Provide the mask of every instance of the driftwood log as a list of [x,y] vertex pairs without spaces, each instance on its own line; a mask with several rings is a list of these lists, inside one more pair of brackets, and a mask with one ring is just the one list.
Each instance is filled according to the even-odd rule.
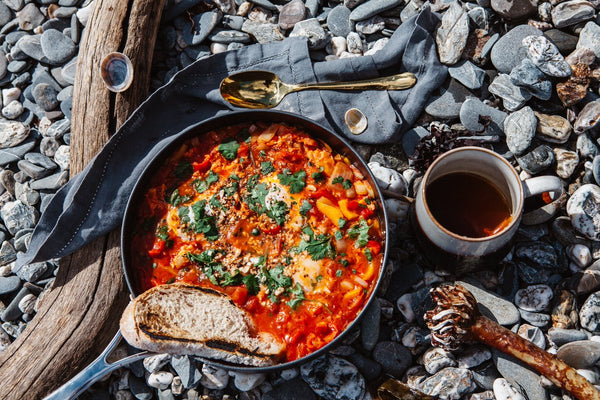
[[[0,399],[39,399],[48,394],[73,376],[95,358],[108,343],[117,330],[119,317],[128,300],[121,268],[118,235],[116,231],[95,241],[73,255],[61,260],[59,271],[54,284],[41,301],[36,317],[29,323],[26,329],[0,356]],[[86,27],[80,46],[73,100],[70,172],[72,176],[81,171],[114,132],[148,94],[151,62],[164,0],[94,0],[94,9]],[[103,57],[114,50],[127,54],[134,65],[134,82],[127,91],[116,95],[105,88],[101,80],[98,68]]]

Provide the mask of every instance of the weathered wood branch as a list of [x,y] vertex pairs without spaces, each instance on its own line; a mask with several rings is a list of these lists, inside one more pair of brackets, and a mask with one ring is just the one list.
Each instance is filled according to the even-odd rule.
[[[13,344],[0,354],[0,399],[40,399],[69,379],[98,355],[118,329],[118,319],[128,300],[120,261],[119,234],[115,231],[93,242],[74,254],[62,260],[54,285],[44,296],[36,316]],[[70,167],[72,176],[81,171],[115,131],[148,94],[151,62],[164,0],[96,0],[93,13],[88,22],[81,42],[73,97],[71,158]],[[128,55],[134,66],[134,82],[128,91],[115,95],[106,89],[101,80],[98,67],[104,56],[112,51],[120,51]]]

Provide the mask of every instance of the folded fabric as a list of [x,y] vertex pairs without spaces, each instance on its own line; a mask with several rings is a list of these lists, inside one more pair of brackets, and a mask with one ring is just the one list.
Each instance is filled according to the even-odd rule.
[[[248,46],[238,50],[219,54],[197,61],[175,75],[170,82],[153,93],[129,118],[85,169],[57,192],[47,207],[35,229],[27,252],[18,256],[16,268],[34,262],[63,257],[119,226],[130,193],[136,181],[150,160],[183,129],[210,117],[236,109],[221,98],[218,87],[222,79],[232,73],[247,70],[267,70],[275,73],[286,83],[306,83],[320,81],[349,81],[389,75],[407,71],[416,74],[417,82],[413,89],[402,91],[364,91],[360,92],[320,91],[318,96],[312,91],[304,91],[287,95],[277,109],[303,115],[355,141],[365,143],[381,143],[399,140],[403,132],[413,124],[421,112],[430,93],[442,84],[448,71],[438,61],[433,33],[440,19],[427,8],[399,27],[383,49],[373,55],[315,63],[311,62],[306,40],[302,38],[290,38],[281,42]],[[355,106],[367,116],[369,123],[367,130],[359,136],[351,135],[344,122],[344,113]]]

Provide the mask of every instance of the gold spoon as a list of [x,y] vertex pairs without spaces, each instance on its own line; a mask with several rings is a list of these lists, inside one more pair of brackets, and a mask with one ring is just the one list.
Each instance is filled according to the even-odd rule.
[[279,104],[288,93],[311,89],[328,90],[400,90],[412,87],[417,82],[414,74],[408,72],[385,77],[349,82],[334,82],[303,84],[285,84],[276,74],[266,71],[249,71],[234,74],[224,79],[220,85],[220,92],[224,99],[235,106],[249,108],[272,108]]

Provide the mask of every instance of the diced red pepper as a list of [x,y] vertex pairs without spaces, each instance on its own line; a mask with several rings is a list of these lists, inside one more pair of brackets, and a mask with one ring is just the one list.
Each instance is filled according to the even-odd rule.
[[357,200],[350,200],[347,205],[348,209],[352,211],[361,212],[363,209],[360,204]]
[[374,215],[374,211],[367,208],[363,208],[361,212],[360,213],[361,216],[366,219]]
[[248,156],[249,152],[249,147],[246,143],[242,143],[239,148],[237,152],[238,157],[244,157]]
[[162,240],[155,240],[154,244],[152,249],[148,251],[148,255],[152,257],[157,257],[161,255],[165,248],[166,243]]
[[282,228],[280,225],[274,225],[272,228],[264,229],[262,231],[267,234],[276,234],[280,232]]
[[205,172],[211,167],[211,163],[209,160],[205,160],[205,161],[199,163],[197,162],[193,162],[192,165],[195,172],[199,172],[201,173]]
[[324,197],[330,200],[336,205],[337,205],[337,200],[335,196],[331,193],[328,191],[324,189],[320,189],[316,191],[308,193],[308,197],[313,199],[317,199],[321,197]]
[[375,256],[379,254],[381,250],[381,244],[378,242],[371,240],[369,240],[367,244],[367,246],[370,250],[372,255]]
[[244,286],[233,286],[235,287],[230,287],[231,292],[229,293],[228,293],[234,303],[239,306],[243,305],[245,303],[248,296],[248,291],[246,287]]

